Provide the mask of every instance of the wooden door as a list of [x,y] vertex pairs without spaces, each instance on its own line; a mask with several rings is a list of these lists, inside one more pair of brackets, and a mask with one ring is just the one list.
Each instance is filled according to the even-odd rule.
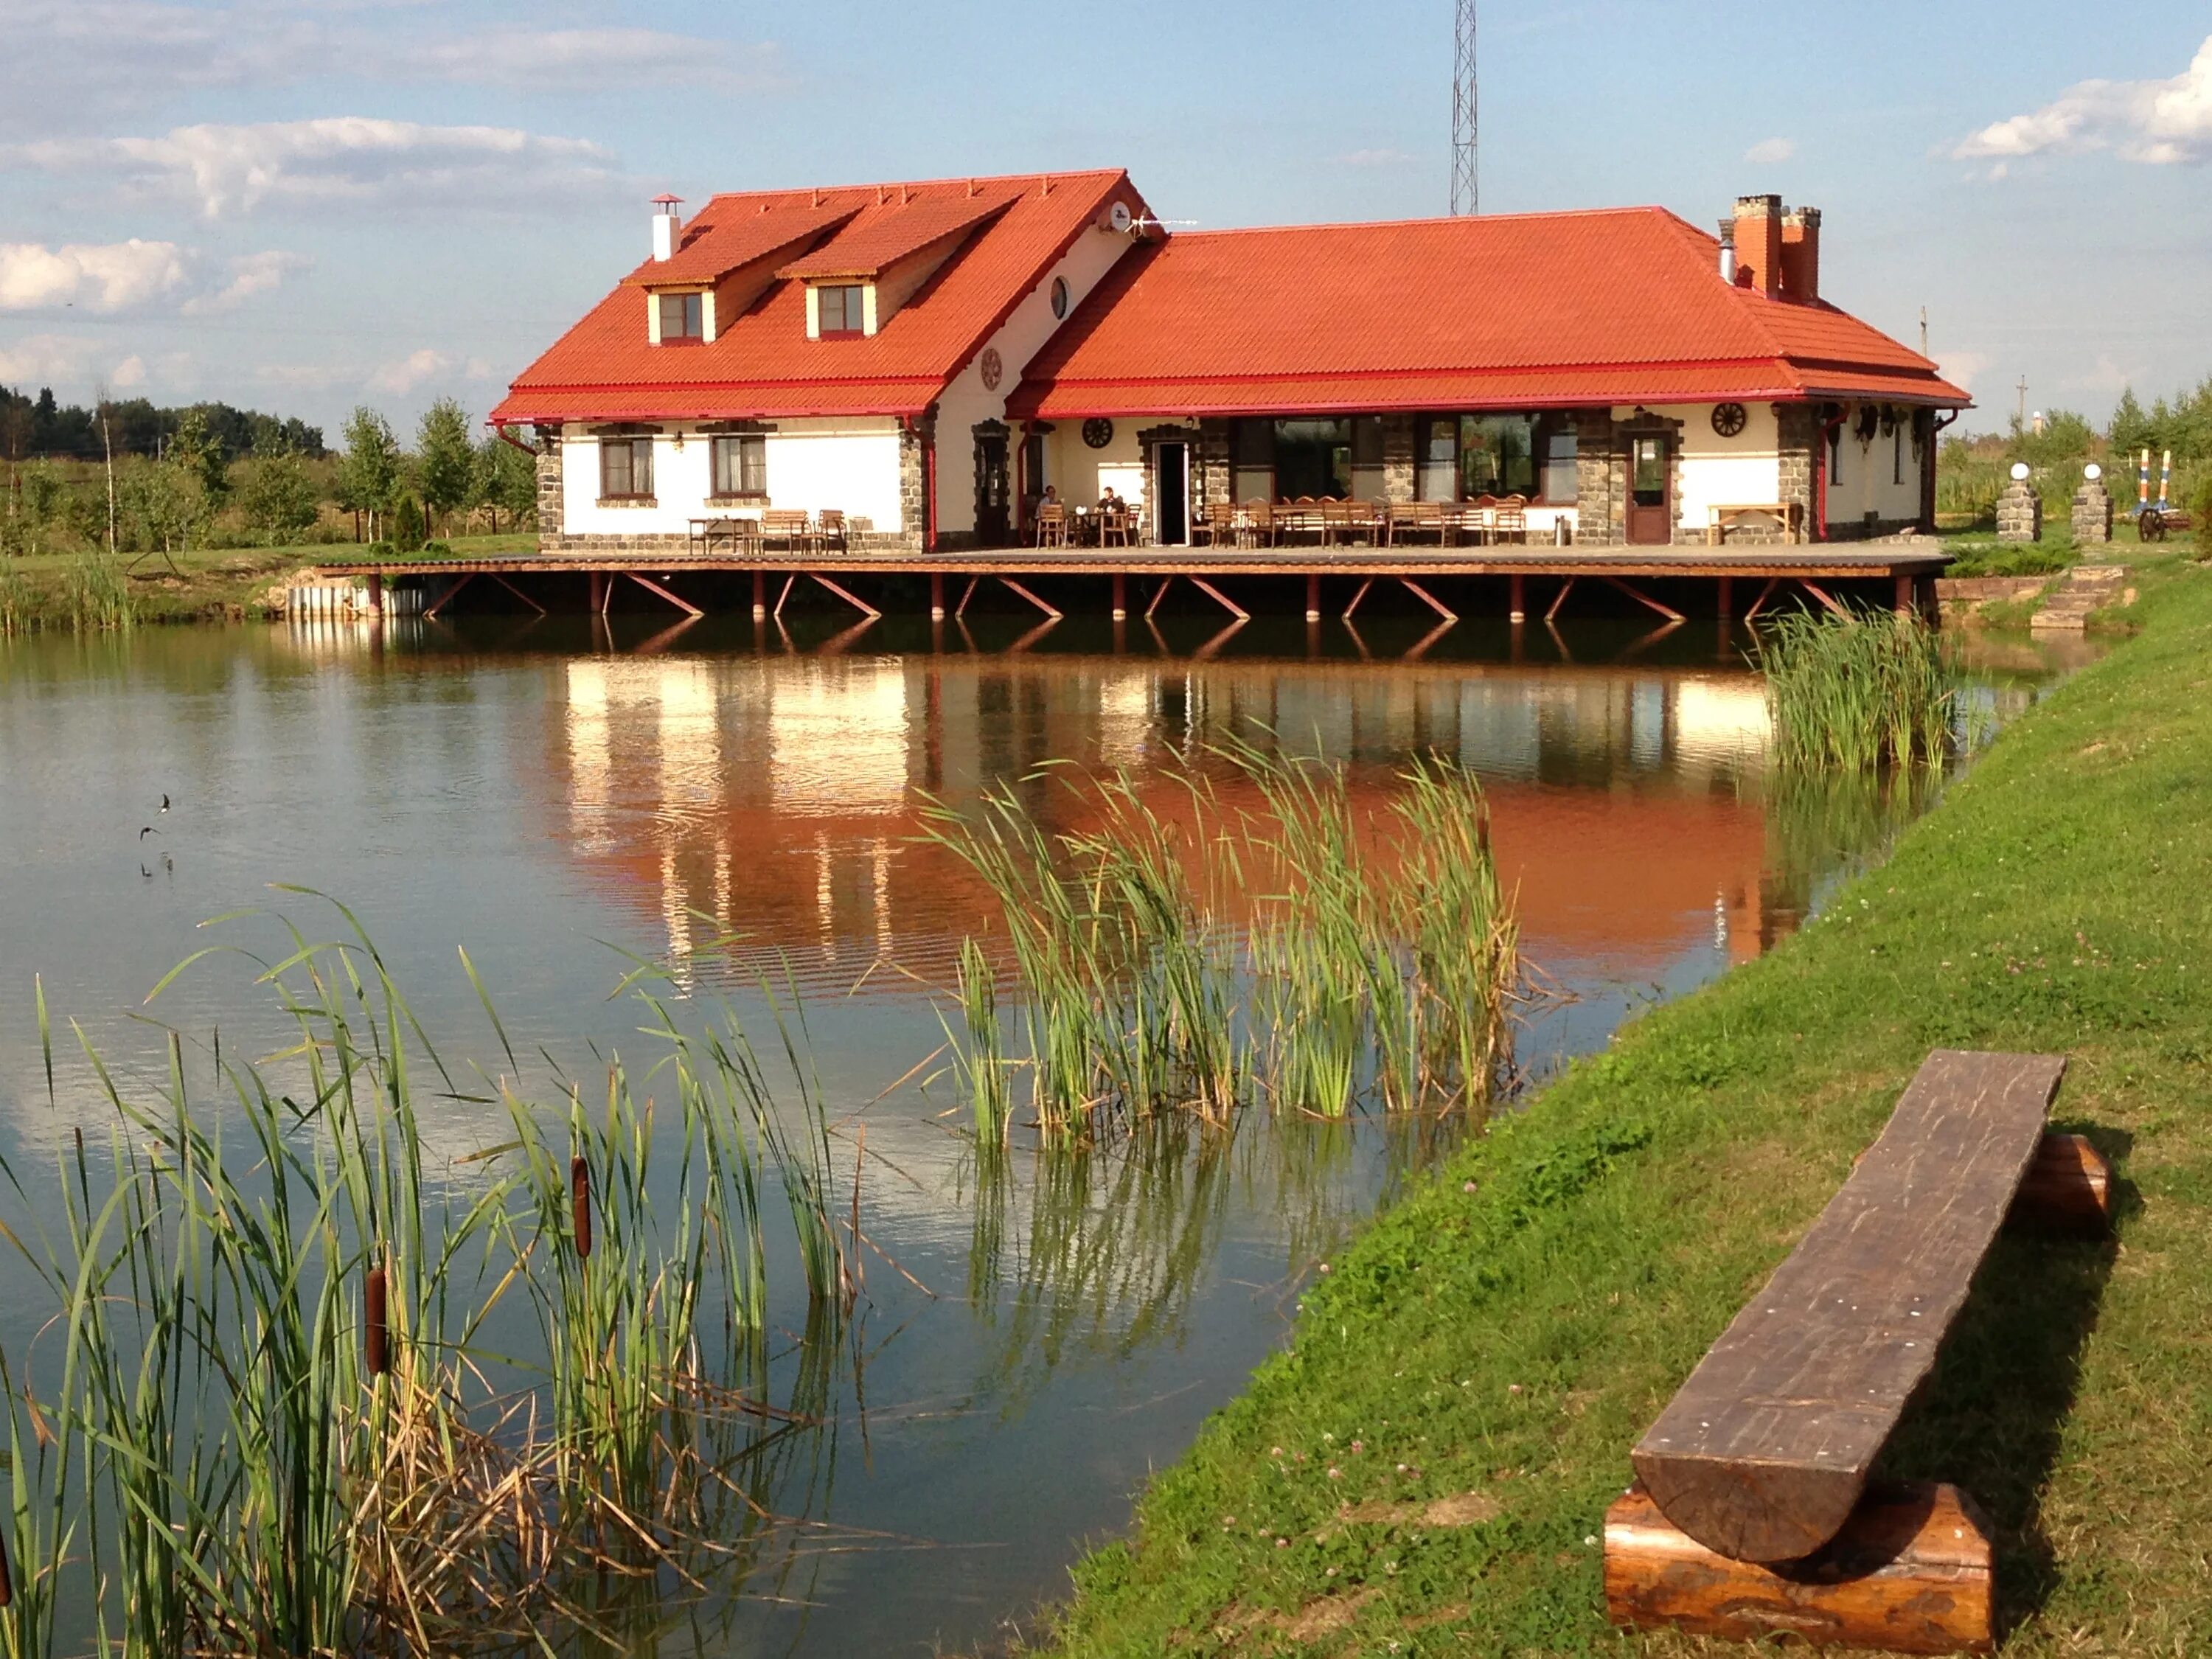
[[1155,539],[1158,545],[1176,546],[1188,544],[1188,446],[1180,442],[1164,442],[1156,446],[1154,474]]
[[1641,545],[1666,544],[1673,539],[1673,505],[1671,495],[1671,442],[1663,434],[1633,434],[1630,439],[1628,501],[1626,517],[1626,538],[1628,544]]
[[986,549],[1008,546],[1012,537],[1008,435],[1003,428],[995,432],[976,432],[975,459],[976,544]]

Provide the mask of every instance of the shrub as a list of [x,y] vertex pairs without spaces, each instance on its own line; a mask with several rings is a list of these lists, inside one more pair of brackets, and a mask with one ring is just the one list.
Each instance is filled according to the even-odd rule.
[[2212,555],[2212,469],[2208,469],[2198,483],[2191,503],[2197,541],[2201,555]]
[[422,507],[414,496],[409,495],[399,497],[392,517],[392,543],[400,552],[413,552],[421,550],[426,538],[426,529]]

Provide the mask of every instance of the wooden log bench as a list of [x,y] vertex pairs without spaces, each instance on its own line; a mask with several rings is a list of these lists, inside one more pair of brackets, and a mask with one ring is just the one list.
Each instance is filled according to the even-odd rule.
[[1928,1056],[1880,1137],[1793,1252],[1725,1331],[1632,1452],[1638,1480],[1606,1516],[1604,1573],[1608,1615],[1620,1626],[1667,1626],[1740,1640],[1790,1632],[1808,1639],[1912,1653],[1985,1652],[1995,1640],[1990,1534],[1969,1497],[1951,1485],[1868,1489],[1872,1468],[1962,1309],[1976,1272],[2007,1218],[2075,1230],[2109,1224],[2110,1170],[2082,1137],[2047,1134],[2045,1121],[2064,1071],[2064,1057],[1938,1050]]

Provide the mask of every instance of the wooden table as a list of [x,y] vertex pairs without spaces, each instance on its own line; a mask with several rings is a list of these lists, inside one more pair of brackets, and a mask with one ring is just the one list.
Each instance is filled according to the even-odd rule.
[[1744,520],[1756,517],[1771,519],[1781,531],[1785,542],[1793,545],[1802,540],[1803,509],[1802,502],[1715,504],[1708,507],[1707,545],[1724,546],[1727,530],[1735,527]]

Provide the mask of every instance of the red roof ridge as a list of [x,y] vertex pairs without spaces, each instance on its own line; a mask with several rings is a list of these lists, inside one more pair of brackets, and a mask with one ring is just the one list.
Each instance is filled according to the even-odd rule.
[[1261,226],[1241,226],[1180,231],[1175,236],[1183,239],[1276,234],[1289,235],[1320,232],[1370,232],[1427,226],[1511,224],[1536,221],[1627,216],[1658,214],[1680,219],[1667,208],[1650,204],[1626,206],[1530,211],[1513,214],[1444,215],[1391,220],[1334,221]]

